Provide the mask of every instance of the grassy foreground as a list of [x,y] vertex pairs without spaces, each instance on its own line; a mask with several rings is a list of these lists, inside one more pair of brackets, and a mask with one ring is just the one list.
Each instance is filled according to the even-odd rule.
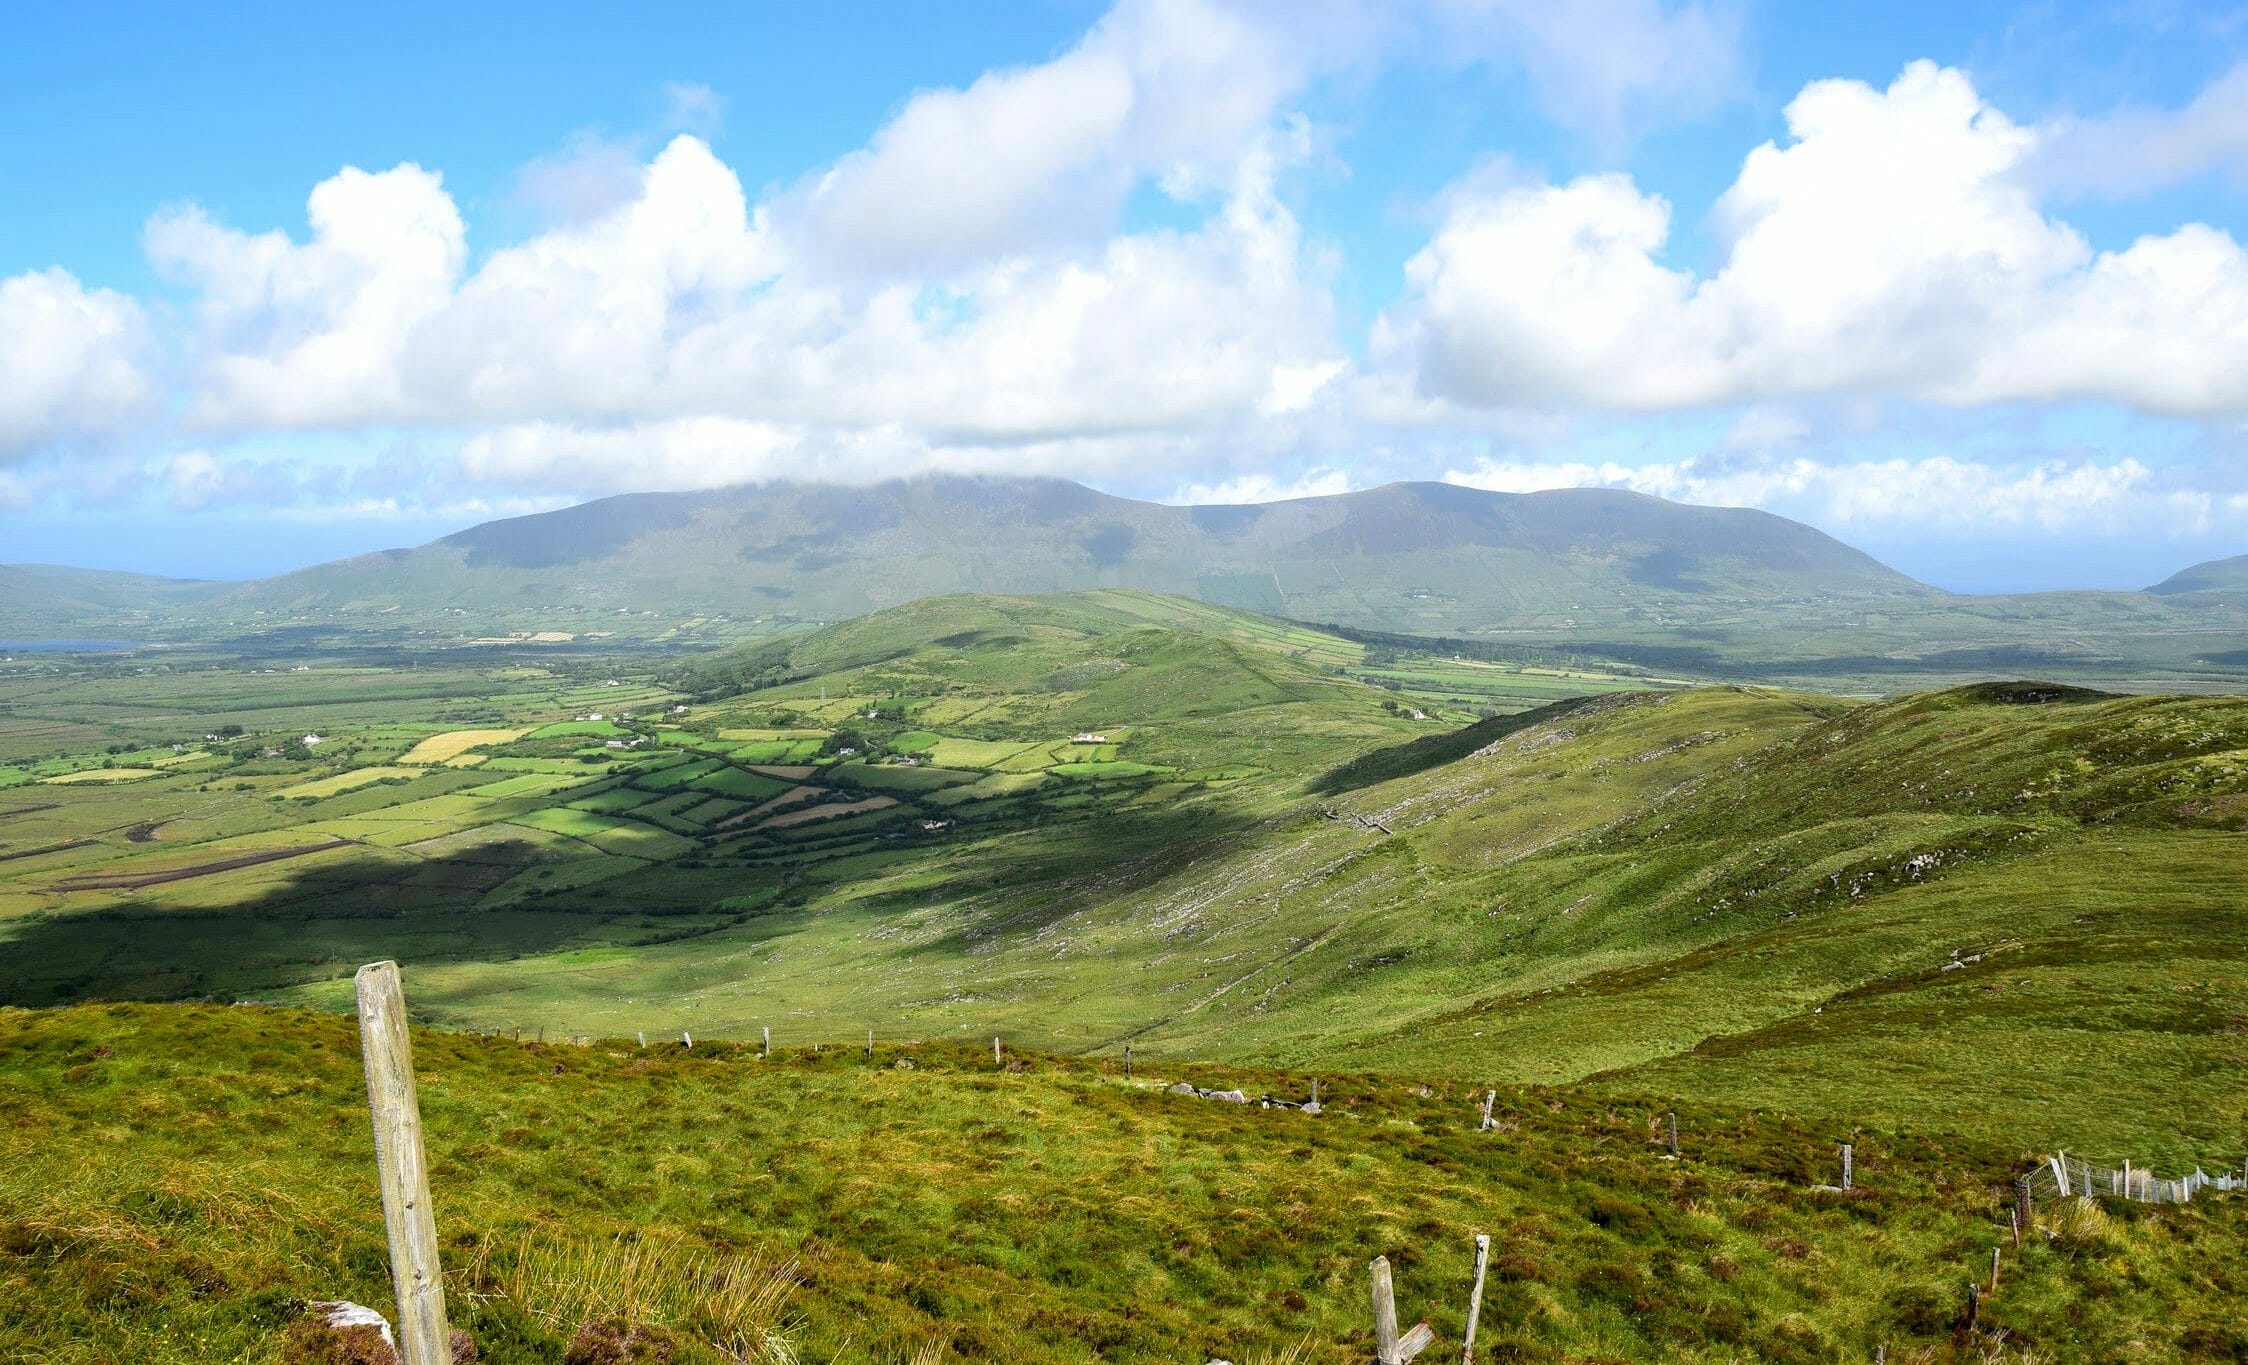
[[[2002,1190],[2024,1154],[1973,1140],[1825,1130],[1750,1110],[1682,1110],[1685,1161],[1663,1159],[1655,1103],[1555,1088],[1502,1091],[1497,1133],[1476,1132],[1474,1092],[1452,1084],[1326,1075],[1319,1117],[1170,1095],[1156,1087],[1181,1077],[1300,1098],[1308,1076],[1169,1065],[1127,1087],[1115,1065],[1034,1055],[996,1069],[985,1052],[935,1045],[778,1053],[711,1044],[551,1046],[421,1032],[415,1042],[452,1313],[490,1362],[556,1360],[585,1322],[644,1329],[689,1360],[1176,1360],[1365,1359],[1364,1262],[1384,1252],[1398,1268],[1401,1313],[1433,1321],[1442,1353],[1458,1350],[1472,1233],[1494,1237],[1483,1339],[1493,1360],[1862,1361],[1885,1343],[1891,1360],[2233,1360],[2248,1352],[2240,1314],[2248,1204],[2217,1199],[2175,1208],[2045,1208],[2024,1252],[2005,1237]],[[342,1297],[388,1307],[379,1216],[352,1021],[297,1011],[113,1004],[0,1015],[0,1360],[280,1361],[293,1300]],[[2005,1242],[2006,1270],[1977,1334],[1960,1329],[1964,1290]],[[1861,1189],[1850,1197],[1821,1193],[1839,1138],[1856,1141]]]

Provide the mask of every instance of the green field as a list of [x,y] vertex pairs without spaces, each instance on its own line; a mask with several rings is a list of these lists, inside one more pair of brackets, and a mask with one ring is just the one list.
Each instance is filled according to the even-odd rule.
[[[1107,591],[1063,599],[943,598],[648,673],[611,659],[573,670],[338,663],[289,674],[242,664],[146,675],[95,662],[0,676],[0,752],[26,780],[0,793],[0,1004],[72,1008],[4,1018],[29,1044],[0,1056],[0,1093],[22,1132],[104,1130],[144,1103],[145,1076],[62,1103],[44,1078],[100,1036],[209,1032],[220,1056],[312,1046],[319,1015],[106,1010],[105,1001],[249,1000],[343,1010],[358,963],[400,959],[420,1018],[442,1028],[615,1038],[781,1038],[802,1052],[754,1150],[828,1130],[853,1153],[895,1141],[903,1155],[851,1186],[805,1170],[748,1203],[726,1180],[674,1194],[665,1172],[714,1170],[687,1136],[644,1167],[613,1150],[653,1081],[614,1046],[549,1055],[431,1042],[483,1078],[446,1122],[560,1132],[508,1079],[560,1061],[592,1113],[562,1124],[593,1148],[566,1178],[495,1166],[459,1208],[481,1236],[645,1217],[683,1245],[820,1259],[788,1329],[820,1358],[902,1359],[943,1337],[959,1355],[1042,1360],[1077,1332],[1115,1332],[1114,1357],[1353,1351],[1364,1254],[1425,1244],[1451,1284],[1464,1233],[1487,1215],[1548,1270],[1508,1282],[1518,1359],[1828,1359],[1950,1340],[1915,1288],[1954,1284],[1997,1181],[2042,1150],[2179,1170],[2237,1166],[2247,1152],[2248,702],[1997,682],[1881,700],[1766,685],[1685,687],[1357,639],[1179,600]],[[2123,1213],[2089,1245],[2025,1273],[2010,1348],[2067,1360],[2071,1294],[2114,1300],[2113,1342],[2219,1360],[2233,1339],[2192,1310],[2191,1238],[2231,1247],[2237,1215]],[[1160,1180],[1197,1130],[1113,1076],[1127,1043],[1146,1068],[1230,1068],[1273,1088],[1327,1075],[1358,1117],[1263,1146],[1274,1127],[1226,1127],[1191,1188],[1157,1198],[1095,1256],[1069,1190],[1129,1170]],[[844,1070],[869,1027],[888,1040],[1007,1040],[1038,1055],[1019,1115],[993,1111],[995,1167],[961,1170],[995,1079],[940,1048],[919,1072]],[[1816,1152],[1851,1135],[1918,1193],[1858,1214],[1806,1203],[1759,1227],[1750,1191],[1805,1179]],[[229,1277],[324,1276],[377,1295],[308,1218],[222,1239]],[[153,1289],[103,1349],[168,1359],[157,1332],[247,1332],[237,1296],[202,1307]],[[1739,1144],[1705,1174],[1646,1166],[1644,1124],[1659,1105]],[[1496,1085],[1519,1132],[1571,1117],[1494,1168],[1441,1118]],[[683,1134],[729,1122],[726,1062],[664,1058]],[[817,1126],[913,1075],[941,1088],[921,1128]],[[296,1200],[333,1182],[353,1134],[307,1116],[304,1159],[270,1173]],[[93,1313],[104,1291],[62,1254],[7,1274]],[[664,718],[583,763],[590,709]],[[1639,1208],[1646,1226],[1571,1236],[1600,1198]],[[75,1229],[108,1226],[90,1188],[38,1206]],[[1275,1215],[1299,1164],[1333,1216]],[[147,1178],[190,1182],[210,1153],[183,1142]],[[203,1090],[262,1085],[263,1070],[212,1059]],[[0,1206],[0,1231],[27,1225],[23,1183]],[[1855,1277],[1882,1286],[1863,1300],[1819,1289]],[[1164,1307],[1112,1317],[1124,1288]],[[954,1256],[932,1229],[978,1229]]]

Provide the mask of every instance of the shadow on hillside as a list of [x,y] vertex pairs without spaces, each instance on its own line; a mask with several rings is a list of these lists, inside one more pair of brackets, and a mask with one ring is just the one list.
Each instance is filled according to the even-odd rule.
[[1423,772],[1464,758],[1488,745],[1520,731],[1559,718],[1602,699],[1594,696],[1567,699],[1514,715],[1488,719],[1445,734],[1424,737],[1368,753],[1328,771],[1313,780],[1308,789],[1319,795],[1336,795]]
[[[410,865],[370,851],[304,864],[270,863],[271,882],[256,896],[209,909],[158,903],[149,887],[103,909],[26,916],[0,926],[0,1004],[41,1006],[93,999],[237,998],[324,977],[382,958],[424,961],[498,960],[548,950],[613,918],[667,914],[667,907],[615,902],[596,887],[538,895],[504,907],[482,910],[476,903],[486,892],[525,872],[562,867],[529,841],[500,841]],[[179,879],[166,890],[193,888],[196,879]]]
[[[536,844],[507,840],[407,864],[371,849],[304,863],[270,862],[265,888],[254,896],[207,909],[160,903],[155,896],[195,887],[195,878],[130,893],[106,908],[25,916],[0,926],[0,1005],[42,1006],[89,1000],[253,999],[288,986],[344,975],[363,962],[391,958],[406,963],[502,962],[561,949],[606,926],[601,941],[641,946],[743,926],[754,917],[784,932],[792,905],[850,879],[822,877],[817,864],[796,867],[726,865],[706,854],[579,888],[558,887],[487,909],[478,902],[495,887],[551,869],[559,882],[571,867]],[[904,912],[938,899],[979,900],[995,894],[1035,908],[987,917],[968,933],[978,941],[1033,931],[1093,900],[1153,881],[1235,846],[1254,819],[1218,801],[1181,806],[1101,807],[1035,814],[1017,823],[963,827],[956,836],[921,841],[908,834],[856,838],[819,851],[839,861],[867,853],[926,852],[941,879],[914,878],[911,890],[861,899],[860,906]],[[719,903],[768,886],[781,895],[755,910],[723,910]],[[868,875],[896,872],[890,862]]]

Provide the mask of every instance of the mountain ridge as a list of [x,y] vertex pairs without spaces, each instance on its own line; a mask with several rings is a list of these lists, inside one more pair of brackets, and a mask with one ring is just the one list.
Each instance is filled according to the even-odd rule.
[[1510,495],[1438,483],[1401,483],[1350,493],[1264,503],[1178,506],[1118,497],[1063,480],[936,476],[853,487],[824,484],[743,485],[691,493],[628,494],[476,526],[424,545],[318,565],[222,592],[219,604],[268,610],[504,602],[830,620],[920,597],[958,592],[1047,593],[1114,587],[1141,588],[1290,617],[1461,630],[1587,611],[1689,611],[1700,599],[1932,599],[1935,590],[1812,528],[1754,509],[1696,507],[1624,491],[1588,489]]

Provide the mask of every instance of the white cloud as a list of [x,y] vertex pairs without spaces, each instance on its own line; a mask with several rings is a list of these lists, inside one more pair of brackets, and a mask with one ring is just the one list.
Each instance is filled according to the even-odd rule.
[[1575,487],[1621,488],[1699,505],[1760,507],[1839,528],[1861,527],[1951,530],[2029,528],[2047,532],[2133,527],[2182,534],[2206,532],[2219,500],[2201,490],[2166,488],[2152,469],[2134,459],[2003,464],[1938,457],[1829,463],[1810,459],[1703,458],[1638,465],[1604,462],[1485,459],[1446,472],[1445,481],[1511,493]]
[[1358,0],[1226,4],[1211,0],[1122,0],[1079,43],[1050,62],[989,72],[964,89],[931,90],[915,95],[866,147],[811,178],[778,206],[785,230],[810,261],[825,269],[936,278],[999,257],[1091,244],[1112,230],[1132,189],[1152,177],[1180,196],[1229,177],[1244,148],[1260,139],[1283,105],[1317,72],[1367,57],[1359,37],[1377,25],[1377,9]]
[[154,404],[155,389],[146,367],[150,345],[145,316],[135,301],[110,290],[86,288],[66,270],[49,269],[0,279],[0,463],[18,459],[55,444],[114,433],[145,417]]
[[375,175],[352,167],[314,188],[307,205],[312,237],[301,245],[276,232],[250,235],[218,224],[192,206],[153,218],[146,232],[148,253],[158,267],[196,290],[202,361],[190,414],[210,426],[267,429],[396,421],[414,410],[399,373],[414,327],[445,309],[465,261],[465,228],[437,174],[404,165]]
[[1433,0],[1434,26],[1448,51],[1485,60],[1518,63],[1528,75],[1548,115],[1614,149],[1651,118],[1699,115],[1738,92],[1742,79],[1742,10],[1737,4],[1671,3],[1666,0]]
[[2126,197],[2141,194],[2214,170],[2248,180],[2248,63],[2239,63],[2208,85],[2183,107],[2173,110],[2127,107],[2098,117],[2057,119],[2026,168],[2032,181],[2051,192]]
[[167,460],[164,467],[164,481],[169,486],[172,503],[180,508],[191,509],[203,506],[226,488],[226,468],[207,451],[197,449],[176,454]]
[[2019,171],[2040,136],[1983,103],[1964,74],[1916,62],[1885,92],[1850,80],[1812,83],[1786,109],[1792,142],[1755,149],[1717,208],[1726,258],[1706,277],[1663,264],[1671,207],[1617,174],[1463,200],[1407,269],[1412,298],[1380,331],[1393,363],[1414,364],[1423,396],[1465,406],[1657,410],[1828,393],[1898,396],[1961,404],[2021,400],[2108,399],[2158,413],[2199,416],[2248,409],[2248,257],[2226,233],[2195,224],[2106,253],[2040,211]]
[[723,123],[727,100],[708,85],[689,82],[668,82],[662,88],[664,104],[663,123],[667,130],[689,133],[706,140],[714,136]]
[[1181,486],[1163,501],[1174,505],[1237,504],[1261,503],[1341,494],[1352,490],[1353,482],[1347,470],[1318,467],[1290,477],[1261,473],[1244,474],[1217,483],[1190,483]]
[[1117,235],[1092,257],[1003,257],[940,286],[905,281],[864,289],[804,276],[791,249],[748,204],[736,175],[696,139],[680,136],[643,170],[633,198],[590,222],[554,227],[462,276],[461,220],[435,177],[410,167],[374,176],[350,170],[314,191],[311,240],[233,232],[188,209],[153,225],[151,246],[173,271],[199,285],[202,358],[195,420],[216,431],[389,422],[455,425],[502,422],[636,423],[701,417],[873,429],[900,424],[947,438],[1016,441],[1207,423],[1244,412],[1300,409],[1340,365],[1324,282],[1309,273],[1296,222],[1277,197],[1274,177],[1299,144],[1283,136],[1253,144],[1235,165],[1226,197],[1197,228]]

